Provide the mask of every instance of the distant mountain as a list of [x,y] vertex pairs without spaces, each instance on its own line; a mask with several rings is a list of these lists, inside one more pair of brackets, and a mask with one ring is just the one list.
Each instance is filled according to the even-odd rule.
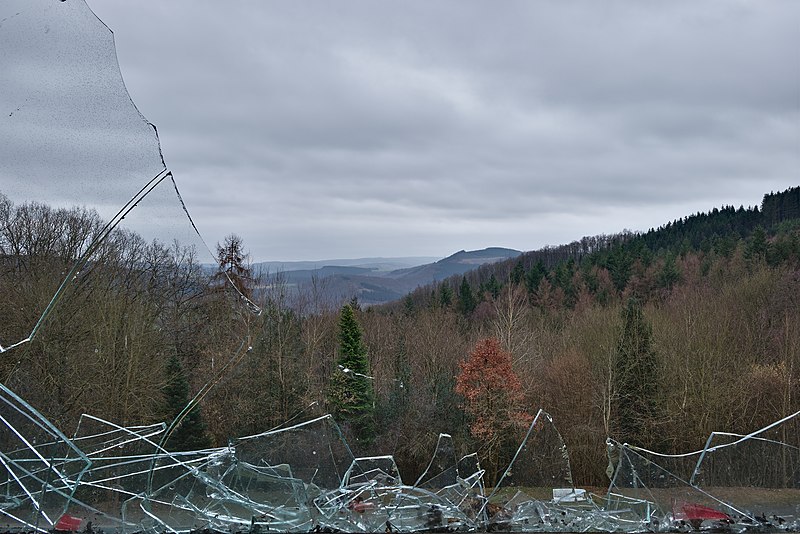
[[384,258],[380,257],[351,259],[333,259],[310,261],[273,261],[256,263],[252,265],[253,270],[265,273],[270,273],[296,271],[314,271],[327,268],[351,267],[365,269],[371,271],[386,272],[413,267],[434,262],[440,258],[423,256],[425,257],[398,257]]
[[439,281],[454,275],[463,274],[485,264],[494,263],[518,257],[523,252],[505,248],[493,247],[475,251],[460,251],[448,257],[434,263],[419,266],[390,272],[386,276],[406,281],[407,285],[412,285],[411,289],[417,286]]
[[323,262],[266,262],[253,265],[254,269],[280,276],[283,282],[297,287],[302,290],[304,286],[314,281],[322,288],[331,302],[339,302],[356,296],[361,303],[368,305],[380,304],[401,298],[418,287],[443,280],[451,276],[463,274],[483,265],[518,257],[522,253],[516,250],[495,247],[474,251],[460,251],[446,258],[437,261],[391,269],[386,268],[404,261],[412,263],[423,258],[370,258],[355,260],[330,260]]

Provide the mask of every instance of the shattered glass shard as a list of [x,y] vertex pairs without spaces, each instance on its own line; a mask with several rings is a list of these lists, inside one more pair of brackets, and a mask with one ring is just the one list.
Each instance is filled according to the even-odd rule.
[[232,443],[238,459],[256,466],[268,466],[291,465],[294,476],[306,483],[327,490],[341,487],[353,469],[355,459],[338,426],[329,414],[298,425],[238,439]]
[[440,434],[434,454],[428,466],[423,474],[419,478],[414,486],[434,491],[439,490],[445,487],[455,485],[458,477],[458,469],[452,437],[448,434]]
[[44,0],[7,0],[0,5],[0,47],[4,52],[0,57],[0,131],[0,180],[4,185],[4,192],[12,201],[56,199],[59,206],[84,205],[95,207],[105,220],[109,220],[150,179],[165,170],[155,130],[137,110],[125,87],[116,57],[113,34],[83,1],[55,2]]
[[692,484],[709,492],[729,503],[738,510],[742,510],[744,517],[759,524],[768,524],[774,526],[790,522],[790,518],[796,518],[793,522],[799,525],[800,497],[800,411],[746,435],[715,432],[710,435],[700,455],[690,480]]
[[356,458],[345,474],[342,483],[343,487],[366,485],[397,486],[402,485],[402,481],[400,477],[399,470],[392,456],[379,456],[373,457]]
[[699,528],[735,525],[739,528],[793,529],[800,524],[796,518],[800,499],[800,483],[798,479],[798,425],[800,416],[798,412],[749,434],[711,433],[703,450],[679,455],[665,455],[609,440],[609,455],[614,471],[607,501],[608,508],[638,510],[638,521],[654,524]]
[[558,491],[566,489],[568,494],[574,494],[569,457],[564,442],[554,425],[551,416],[539,409],[516,453],[488,498],[485,508],[489,523],[497,528],[510,528],[524,531],[530,528],[554,528],[558,530],[566,528],[566,510],[559,517],[546,513],[547,508],[544,503],[554,501]]
[[[461,458],[453,481],[453,439],[443,434],[428,470],[416,486],[405,486],[392,456],[354,458],[330,415],[285,428],[235,440],[230,447],[177,453],[163,450],[157,443],[167,425],[122,427],[88,415],[82,417],[72,440],[62,435],[43,417],[4,387],[0,418],[6,428],[0,460],[6,472],[1,513],[16,526],[44,531],[67,525],[84,527],[90,521],[107,529],[143,532],[187,532],[196,529],[303,532],[326,529],[354,532],[499,529],[521,532],[599,532],[715,528],[733,524],[743,531],[749,528],[794,529],[797,525],[793,499],[765,501],[777,505],[757,513],[743,507],[751,496],[739,478],[726,479],[724,487],[700,488],[683,479],[688,464],[698,459],[696,476],[711,465],[708,455],[727,450],[723,474],[739,473],[752,485],[752,474],[734,460],[749,461],[734,449],[745,444],[772,449],[781,443],[768,438],[783,435],[783,423],[794,423],[797,415],[750,435],[712,435],[706,449],[685,455],[661,455],[609,440],[609,455],[614,469],[610,491],[604,496],[592,495],[583,490],[555,485],[570,482],[567,457],[553,421],[541,411],[501,481],[488,498],[484,496],[480,467],[475,454]],[[508,484],[513,468],[529,477]],[[682,476],[663,467],[672,461]],[[451,481],[425,488],[426,481]],[[796,481],[782,488],[797,492]],[[735,504],[722,497],[726,494],[739,499]],[[793,479],[780,478],[770,483],[786,483]],[[792,457],[773,452],[774,458]]]
[[[213,264],[214,257],[188,214],[173,177],[164,163],[155,127],[142,116],[128,94],[117,61],[113,35],[82,0],[55,2],[47,0],[8,0],[0,6],[0,106],[0,182],[0,254],[6,259],[0,266],[9,277],[20,279],[0,305],[0,353],[28,343],[39,335],[45,326],[58,338],[60,329],[75,329],[81,317],[72,318],[63,303],[82,299],[81,290],[97,275],[97,265],[147,265],[146,247],[156,239],[164,249],[177,240],[184,249],[193,249],[200,262]],[[259,309],[245,298],[242,303],[257,313]],[[133,250],[137,254],[120,258],[121,253]]]
[[16,525],[40,531],[53,529],[57,521],[67,510],[91,463],[87,455],[45,418],[12,391],[0,383],[0,466],[0,513]]

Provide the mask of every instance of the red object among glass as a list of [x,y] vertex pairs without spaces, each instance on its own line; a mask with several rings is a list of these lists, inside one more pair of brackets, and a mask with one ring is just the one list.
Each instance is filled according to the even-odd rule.
[[675,519],[684,520],[691,524],[696,530],[700,525],[704,520],[717,521],[732,522],[732,518],[727,514],[713,508],[695,503],[681,503],[677,511],[673,503],[673,515]]
[[57,531],[70,532],[74,532],[78,530],[82,522],[82,518],[75,517],[67,514],[63,514],[59,519],[56,524],[54,528]]

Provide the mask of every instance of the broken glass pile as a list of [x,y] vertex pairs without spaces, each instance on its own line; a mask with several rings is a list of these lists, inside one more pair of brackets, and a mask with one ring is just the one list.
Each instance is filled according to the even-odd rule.
[[549,414],[540,410],[502,477],[491,491],[483,487],[483,472],[475,454],[456,460],[452,437],[441,434],[427,470],[412,484],[405,483],[392,456],[355,457],[331,415],[232,441],[228,447],[175,453],[158,446],[167,428],[165,424],[125,427],[85,415],[70,439],[3,385],[0,419],[4,427],[0,457],[0,510],[6,529],[138,532],[186,532],[205,528],[221,532],[312,531],[373,532],[470,531],[555,532],[683,531],[709,529],[797,531],[800,526],[800,480],[798,446],[777,439],[800,418],[799,413],[748,435],[712,434],[703,450],[683,455],[662,455],[609,440],[612,481],[607,495],[597,495],[573,486],[568,452]]
[[632,517],[647,523],[651,529],[678,529],[721,528],[777,530],[784,529],[795,531],[800,527],[800,446],[797,428],[800,416],[798,412],[749,434],[744,435],[716,432],[710,434],[703,449],[680,455],[666,455],[611,440],[607,443],[610,463],[609,472],[614,472],[605,507],[635,512]]

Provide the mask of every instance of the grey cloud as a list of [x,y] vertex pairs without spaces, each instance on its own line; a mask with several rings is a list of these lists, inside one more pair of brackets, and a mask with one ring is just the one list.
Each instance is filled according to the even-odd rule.
[[[463,248],[496,245],[531,248],[625,228],[641,229],[724,203],[756,203],[764,192],[797,184],[800,161],[799,5],[789,2],[505,2],[502,7],[474,2],[371,2],[303,3],[123,2],[119,0],[89,0],[100,17],[115,31],[122,71],[137,105],[159,128],[166,159],[199,223],[214,240],[233,230],[243,235],[259,259],[304,259],[349,255],[442,254]],[[53,166],[68,155],[52,154]]]

